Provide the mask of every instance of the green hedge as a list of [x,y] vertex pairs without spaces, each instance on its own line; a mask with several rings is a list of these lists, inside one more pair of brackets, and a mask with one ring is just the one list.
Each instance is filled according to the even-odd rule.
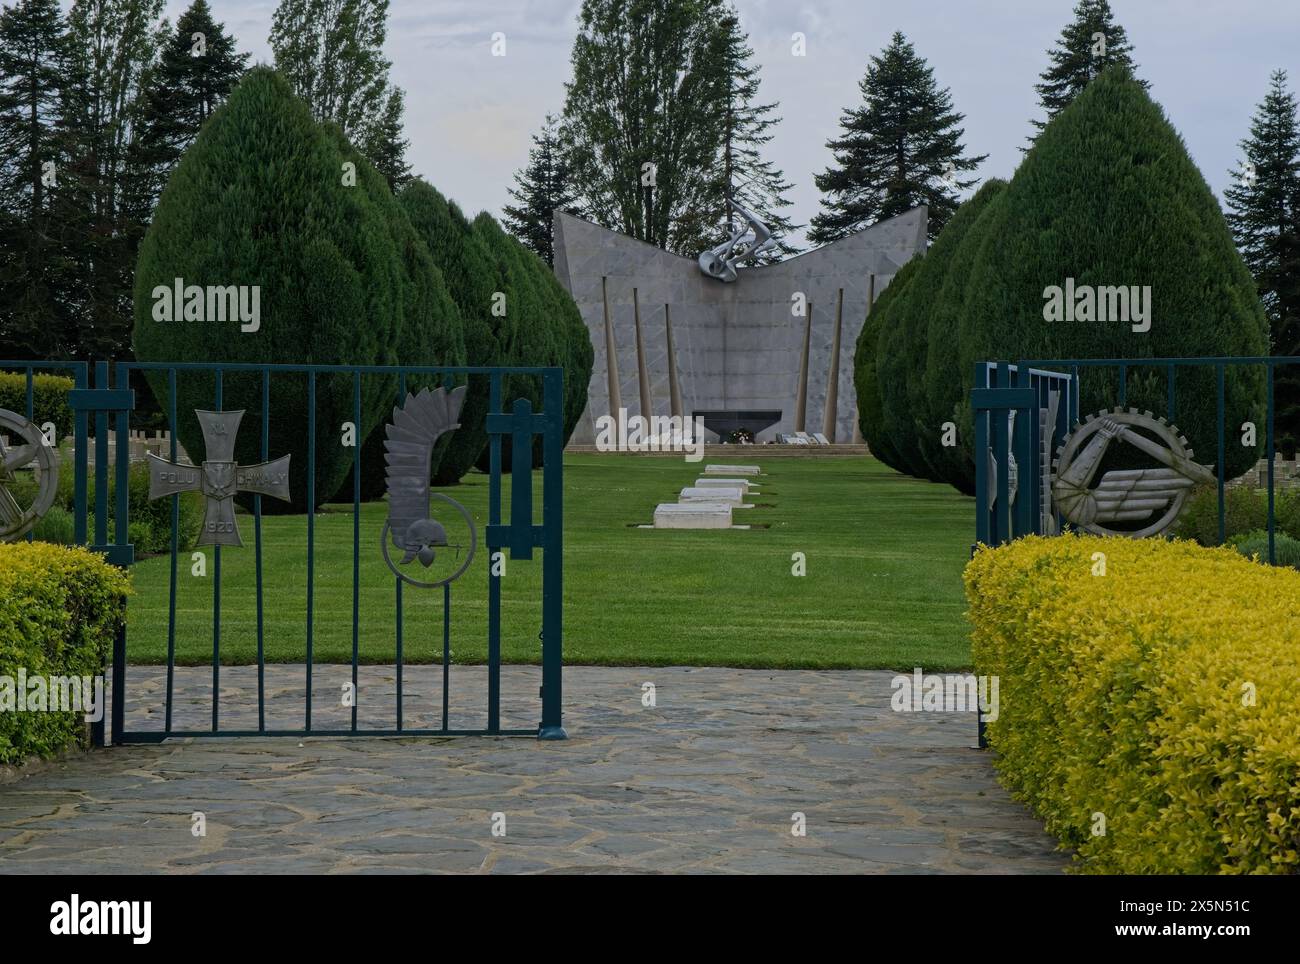
[[[420,232],[413,225],[404,206],[395,199],[385,178],[348,141],[337,125],[329,124],[325,127],[342,156],[356,165],[357,186],[383,215],[400,256],[400,279],[395,350],[381,351],[382,363],[409,366],[462,366],[467,364],[465,337],[460,312]],[[384,410],[383,416],[366,435],[360,456],[362,501],[380,499],[386,492],[385,429],[391,408],[396,404],[400,382],[396,377],[371,375],[365,380],[379,382],[392,400]],[[434,375],[408,375],[405,381],[406,392],[465,383],[463,374],[450,380]],[[334,499],[349,504],[354,498],[353,474],[350,468]],[[434,476],[454,435],[445,435],[434,449],[430,474]]]
[[[73,378],[56,375],[34,373],[32,378],[33,400],[33,422],[39,426],[51,421],[55,426],[58,440],[74,433],[73,416],[68,404],[68,392],[74,388]],[[0,409],[5,409],[26,417],[26,403],[27,381],[26,374],[0,371]]]
[[[471,366],[501,365],[502,349],[490,314],[495,275],[490,254],[456,204],[447,201],[431,184],[417,178],[409,182],[398,195],[398,200],[443,276],[460,314],[467,362]],[[485,376],[471,376],[461,414],[461,428],[453,433],[434,474],[435,483],[442,485],[456,484],[473,466],[487,443],[485,419],[489,400],[489,382]]]
[[[28,676],[95,676],[102,672],[118,629],[123,625],[129,584],[126,575],[86,549],[21,543],[0,545],[0,675],[16,682],[20,669]],[[27,712],[0,711],[0,763],[13,763],[31,756],[50,756],[77,744],[87,732],[83,714],[71,712]]]
[[[1028,538],[977,553],[965,572],[975,672],[999,680],[997,712],[986,730],[1001,780],[1043,819],[1047,830],[1074,851],[1083,872],[1119,874],[1296,874],[1300,869],[1300,679],[1300,572],[1253,563],[1230,549],[1209,549],[1181,541],[1065,536]],[[1096,574],[1097,553],[1105,553],[1105,575]]]
[[854,380],[858,409],[859,427],[872,455],[888,466],[900,471],[907,471],[903,455],[894,447],[885,429],[881,390],[877,370],[878,346],[882,332],[888,327],[891,304],[902,297],[924,259],[924,254],[918,254],[911,259],[897,272],[869,310],[857,340],[854,358]]
[[[149,500],[149,472],[147,462],[134,462],[128,470],[128,534],[138,556],[170,552],[171,540],[171,498]],[[74,543],[75,494],[72,467],[66,463],[60,469],[57,498],[50,511],[32,531],[37,540],[67,545]],[[185,552],[192,548],[199,535],[205,511],[205,500],[199,492],[192,491],[179,494],[178,552]],[[30,473],[22,472],[8,487],[21,504],[31,504],[38,487]],[[115,465],[109,472],[108,530],[111,538],[114,531],[117,475]],[[96,509],[96,493],[92,477],[87,486],[88,532],[93,539]]]

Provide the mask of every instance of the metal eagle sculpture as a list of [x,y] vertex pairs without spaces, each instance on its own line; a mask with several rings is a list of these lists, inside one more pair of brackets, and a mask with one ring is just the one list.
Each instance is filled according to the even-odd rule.
[[462,385],[449,392],[445,388],[408,393],[404,405],[394,409],[391,423],[387,425],[384,445],[389,512],[387,528],[394,546],[405,553],[400,563],[405,564],[417,559],[426,568],[432,564],[437,548],[449,545],[444,526],[431,517],[430,473],[433,449],[441,436],[460,427],[459,418],[467,387]]

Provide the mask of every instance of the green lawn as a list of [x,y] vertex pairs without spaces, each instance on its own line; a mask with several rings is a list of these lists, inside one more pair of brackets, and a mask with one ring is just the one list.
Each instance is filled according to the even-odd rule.
[[[736,513],[738,520],[771,526],[744,531],[656,531],[628,527],[649,521],[656,501],[670,501],[702,468],[679,459],[574,454],[565,459],[565,659],[566,663],[649,665],[681,664],[795,668],[965,669],[970,658],[960,576],[973,536],[972,503],[949,488],[900,476],[872,459],[745,459],[763,465],[762,507]],[[265,636],[268,661],[302,661],[306,650],[306,517],[268,517],[264,520]],[[333,506],[316,518],[314,658],[328,663],[352,659],[352,515],[349,506]],[[394,581],[377,550],[386,505],[361,507],[360,659],[385,664],[394,660]],[[240,515],[245,547],[222,550],[221,656],[224,664],[256,661],[253,519]],[[128,659],[134,663],[166,661],[169,557],[143,559],[133,568],[135,592],[129,606]],[[541,552],[533,561],[509,560],[503,584],[503,655],[510,663],[539,660]],[[212,652],[212,558],[209,550],[207,578],[195,577],[186,553],[179,564],[176,643],[179,663],[209,663]],[[482,662],[486,656],[487,555],[483,551],[452,591],[452,647],[454,662]],[[404,594],[404,657],[413,663],[441,658],[442,592],[407,588]],[[481,527],[486,521],[487,476],[472,474],[462,485],[442,490],[466,504]],[[806,554],[807,576],[790,574],[794,552]],[[540,473],[535,484],[540,520]]]

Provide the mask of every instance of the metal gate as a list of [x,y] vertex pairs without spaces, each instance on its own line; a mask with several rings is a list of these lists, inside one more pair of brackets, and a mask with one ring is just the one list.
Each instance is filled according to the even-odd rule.
[[[1080,420],[1081,379],[1105,371],[1113,388],[1103,400],[1108,412],[1122,419],[1131,417],[1173,425],[1178,419],[1180,394],[1189,395],[1188,374],[1195,371],[1198,385],[1214,386],[1216,445],[1212,466],[1196,465],[1174,453],[1181,471],[1191,470],[1196,480],[1217,487],[1219,542],[1226,536],[1225,504],[1225,458],[1228,433],[1226,373],[1251,368],[1262,374],[1264,424],[1260,433],[1265,464],[1258,481],[1266,490],[1269,563],[1276,563],[1275,499],[1278,467],[1275,422],[1275,386],[1278,368],[1300,365],[1300,356],[1122,359],[1041,359],[977,364],[972,399],[976,477],[976,538],[978,544],[997,545],[1025,535],[1057,533],[1069,525],[1052,501],[1053,456]],[[1129,386],[1136,372],[1160,388],[1163,415],[1129,407]]]
[[[171,487],[171,555],[164,718],[162,728],[128,728],[127,629],[117,635],[111,661],[111,728],[106,738],[103,721],[92,725],[96,744],[156,743],[171,738],[259,736],[400,736],[499,735],[562,739],[562,680],[563,370],[554,368],[280,365],[124,362],[115,363],[0,362],[0,369],[26,371],[26,420],[33,418],[35,373],[71,374],[75,386],[68,399],[73,415],[72,461],[75,542],[102,554],[110,563],[130,569],[137,561],[130,534],[129,503],[133,372],[166,379],[171,451],[156,462],[171,467],[156,484]],[[274,484],[285,484],[284,473],[305,471],[285,459],[269,462],[271,385],[274,379],[293,376],[306,382],[307,502],[316,505],[316,389],[326,379],[350,378],[355,431],[362,425],[363,378],[373,376],[397,382],[396,407],[402,410],[416,393],[407,391],[407,379],[440,382],[444,401],[455,380],[488,379],[488,503],[480,565],[464,573],[487,580],[486,727],[459,730],[449,725],[453,582],[422,583],[402,575],[392,562],[395,615],[395,726],[378,728],[359,726],[357,698],[352,704],[350,726],[322,728],[312,723],[317,550],[315,511],[306,512],[306,641],[304,726],[286,729],[267,726],[265,611],[263,556],[263,496],[275,497]],[[211,725],[203,728],[172,726],[176,653],[179,492],[201,488],[208,502],[201,531],[212,551]],[[221,545],[241,544],[231,502],[236,492],[252,493],[252,547],[256,570],[257,726],[223,728],[221,710]],[[501,727],[502,572],[505,560],[529,560],[541,549],[540,722],[528,730]],[[404,725],[403,582],[442,590],[441,726],[414,728]],[[223,409],[223,388],[228,376],[261,379],[261,411],[243,413],[246,433],[258,420],[263,466],[241,466],[231,456],[240,416]],[[361,571],[362,553],[379,551],[362,543],[361,530],[362,437],[353,444],[352,621],[351,683],[358,696]],[[177,380],[201,375],[214,384],[211,412],[177,412]],[[178,460],[177,426],[185,416],[199,417],[208,445],[203,464]],[[525,397],[503,407],[503,394],[513,377],[541,380],[543,405],[539,413]],[[533,437],[540,435],[542,519],[534,520]],[[230,420],[229,451],[214,453],[210,427],[226,432]],[[511,490],[508,516],[503,520],[502,473],[508,470]],[[89,486],[93,472],[94,532],[89,533]],[[510,438],[511,466],[502,467],[503,437]],[[461,507],[474,546],[478,538],[473,518]],[[387,559],[389,531],[387,522],[380,540]],[[110,526],[110,472],[115,473]],[[110,429],[115,435],[110,458]]]

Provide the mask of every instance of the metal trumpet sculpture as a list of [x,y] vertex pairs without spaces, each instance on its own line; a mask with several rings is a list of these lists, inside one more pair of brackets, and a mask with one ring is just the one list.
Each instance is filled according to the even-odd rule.
[[726,202],[729,209],[741,216],[746,223],[732,234],[727,241],[700,254],[698,260],[701,271],[707,276],[729,283],[737,280],[736,265],[743,261],[752,259],[764,252],[775,248],[777,243],[768,227],[754,214],[728,197]]

